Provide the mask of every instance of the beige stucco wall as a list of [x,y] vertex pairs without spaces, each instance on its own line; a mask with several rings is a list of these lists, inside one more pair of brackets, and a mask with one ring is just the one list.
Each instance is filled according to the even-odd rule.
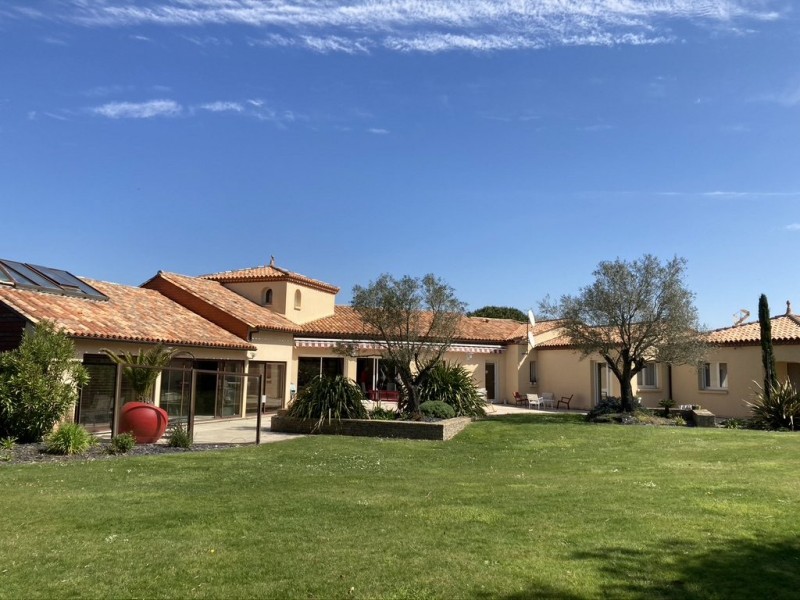
[[225,283],[224,285],[229,289],[259,305],[263,305],[266,289],[272,289],[273,295],[271,304],[267,306],[276,312],[282,314],[286,314],[287,282],[255,282],[233,283]]
[[[574,395],[570,409],[588,410],[595,405],[597,365],[600,364],[606,370],[605,360],[599,355],[590,356],[582,359],[579,353],[569,349],[541,349],[536,351],[538,385],[527,393],[553,393],[556,400]],[[618,396],[620,392],[619,383],[611,372],[607,370],[604,391],[611,396]],[[635,378],[632,383],[634,394],[637,394]]]
[[[334,314],[335,300],[335,294],[330,293],[299,285],[292,283],[288,283],[286,290],[286,307],[284,315],[290,320],[298,324],[302,324]],[[295,293],[299,290],[301,294],[301,307],[299,310],[295,308]]]
[[[745,402],[753,400],[757,388],[756,384],[763,385],[763,371],[760,346],[743,346],[739,347],[720,347],[710,349],[706,357],[706,362],[726,362],[728,367],[728,390],[704,390],[700,389],[697,369],[693,366],[673,366],[673,398],[677,405],[688,404],[699,405],[720,417],[736,417],[745,418],[750,416],[750,411]],[[775,345],[774,350],[778,375],[781,380],[791,373],[796,373],[800,362],[800,345]]]
[[[244,283],[227,283],[223,285],[257,304],[263,305],[266,289],[273,289],[272,304],[266,306],[295,323],[302,324],[334,314],[335,294],[323,291],[289,282],[248,282]],[[295,294],[299,289],[301,296],[301,307],[298,311],[294,306]]]
[[290,384],[293,380],[291,375],[293,367],[295,374],[297,368],[294,356],[294,342],[292,334],[269,331],[258,331],[251,334],[251,341],[257,348],[254,354],[249,352],[249,360],[285,363],[286,383],[284,390],[283,406],[288,406],[290,398]]

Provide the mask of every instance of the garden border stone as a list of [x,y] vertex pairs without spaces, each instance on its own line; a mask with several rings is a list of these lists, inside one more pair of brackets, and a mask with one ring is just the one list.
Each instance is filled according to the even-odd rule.
[[272,416],[270,429],[274,432],[308,434],[341,435],[354,436],[445,441],[451,439],[466,428],[473,420],[469,417],[459,417],[432,422],[349,419],[326,421],[316,430],[318,421],[314,419],[299,419],[286,416]]

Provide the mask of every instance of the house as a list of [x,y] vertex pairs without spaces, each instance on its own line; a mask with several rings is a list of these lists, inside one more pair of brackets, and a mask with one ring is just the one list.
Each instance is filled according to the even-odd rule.
[[[53,321],[75,340],[77,356],[90,371],[91,383],[83,389],[75,416],[78,421],[95,429],[109,428],[113,420],[113,398],[131,399],[132,395],[116,368],[99,350],[135,351],[148,344],[163,343],[180,349],[171,366],[162,372],[154,400],[174,416],[185,416],[192,401],[198,418],[227,418],[251,415],[260,409],[286,407],[294,394],[318,374],[344,375],[356,381],[368,395],[391,398],[396,386],[394,374],[381,356],[381,345],[351,307],[336,304],[338,287],[271,264],[195,277],[161,271],[138,288],[77,277],[65,271],[0,260],[0,351],[17,346],[23,330],[45,319]],[[504,319],[464,318],[445,359],[463,365],[493,402],[510,402],[515,392],[572,396],[571,408],[589,409],[604,396],[619,395],[619,385],[600,355],[582,358],[555,321],[538,322],[535,326]],[[633,380],[634,391],[647,406],[656,406],[661,399],[671,397],[679,404],[699,404],[720,416],[745,416],[749,413],[744,401],[752,396],[753,381],[762,381],[758,323],[751,323],[709,332],[709,360],[701,367],[651,364]],[[800,319],[789,311],[773,320],[773,335],[779,375],[800,383]],[[346,343],[349,353],[339,350]]]

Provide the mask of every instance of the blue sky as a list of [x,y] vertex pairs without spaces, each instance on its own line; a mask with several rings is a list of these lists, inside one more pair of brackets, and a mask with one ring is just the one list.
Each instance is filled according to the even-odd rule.
[[192,275],[264,264],[274,255],[279,265],[341,286],[340,302],[348,302],[352,285],[367,283],[381,273],[441,275],[473,309],[488,304],[534,307],[544,296],[578,292],[601,260],[638,257],[645,253],[688,258],[688,285],[695,291],[702,322],[711,327],[727,326],[741,307],[756,313],[758,294],[765,292],[776,314],[793,298],[800,309],[797,272],[800,226],[800,7],[788,0],[490,0],[391,1],[120,0],[4,1],[0,5],[0,257],[65,268],[79,275],[137,285],[161,269]]

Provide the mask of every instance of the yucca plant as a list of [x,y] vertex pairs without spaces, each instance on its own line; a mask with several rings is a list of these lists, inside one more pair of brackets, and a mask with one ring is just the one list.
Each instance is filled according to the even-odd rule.
[[346,419],[368,419],[368,414],[363,402],[364,397],[360,387],[353,381],[343,376],[332,377],[320,375],[316,377],[299,392],[294,402],[289,409],[288,416],[303,419],[318,419],[316,429],[320,427],[325,419],[337,420]]
[[157,379],[162,370],[168,366],[178,350],[158,344],[146,350],[140,349],[137,353],[125,352],[117,354],[107,349],[100,350],[114,362],[123,368],[123,376],[130,384],[138,402],[152,403],[153,390]]
[[796,426],[796,419],[800,425],[800,394],[791,381],[785,380],[770,389],[770,393],[766,393],[765,389],[756,383],[758,390],[755,402],[748,402],[752,415],[752,423],[757,427],[768,429],[787,429],[794,430]]
[[418,392],[420,402],[433,401],[441,401],[446,403],[454,409],[456,416],[485,416],[485,411],[484,407],[485,403],[478,391],[472,376],[462,365],[449,363],[442,361],[429,371],[426,378],[421,382]]

